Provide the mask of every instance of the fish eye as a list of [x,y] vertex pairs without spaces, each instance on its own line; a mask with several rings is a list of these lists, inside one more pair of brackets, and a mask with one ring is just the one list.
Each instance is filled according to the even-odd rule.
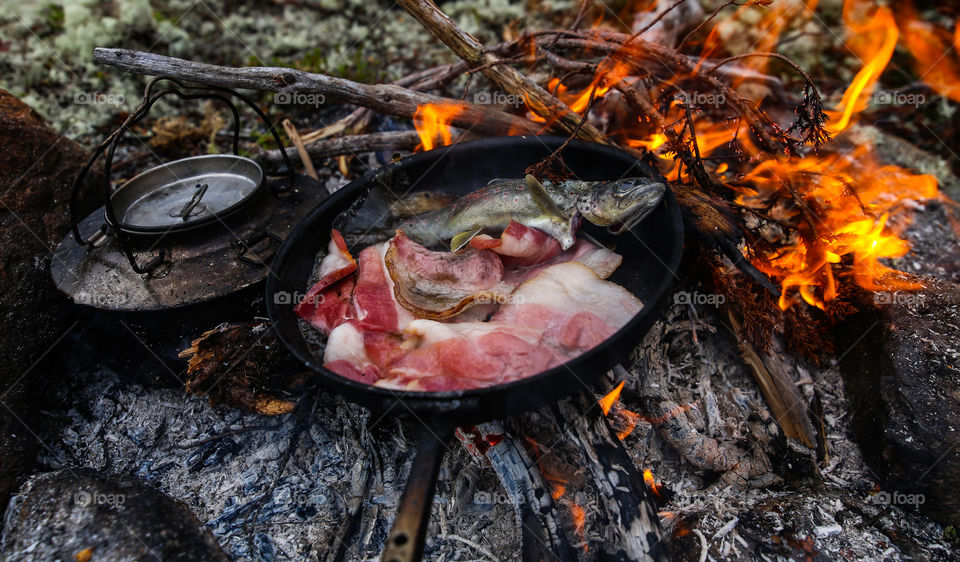
[[643,181],[639,178],[627,178],[618,182],[616,191],[618,195],[622,195],[631,192],[637,188]]

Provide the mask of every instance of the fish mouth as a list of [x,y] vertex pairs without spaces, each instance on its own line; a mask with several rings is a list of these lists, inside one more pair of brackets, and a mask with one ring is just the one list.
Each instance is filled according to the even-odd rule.
[[659,205],[665,190],[664,186],[656,186],[658,187],[639,190],[629,201],[625,201],[621,206],[630,209],[635,209],[635,212],[626,214],[624,219],[613,224],[608,228],[613,234],[618,235],[632,228],[651,214],[654,209]]

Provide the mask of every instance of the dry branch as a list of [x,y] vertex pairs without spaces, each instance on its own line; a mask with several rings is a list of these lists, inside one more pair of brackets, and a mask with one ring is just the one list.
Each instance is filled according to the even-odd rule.
[[592,125],[580,123],[580,116],[539,86],[511,66],[499,64],[499,58],[488,50],[475,38],[461,29],[430,0],[399,0],[400,4],[423,25],[462,59],[474,67],[483,66],[482,73],[489,79],[509,93],[523,97],[531,111],[550,122],[556,122],[566,133],[575,134],[586,140],[606,144],[611,142]]
[[[324,159],[342,155],[349,155],[375,151],[394,150],[412,150],[420,141],[419,135],[413,130],[355,135],[316,141],[305,146],[307,152],[312,159]],[[271,164],[278,164],[283,161],[280,150],[274,149],[266,152],[263,156],[264,161]],[[285,149],[289,158],[295,158],[299,156],[297,149],[293,147],[289,147]]]
[[419,106],[427,104],[444,104],[457,106],[456,115],[450,120],[453,126],[493,135],[514,134],[536,134],[543,131],[543,125],[499,110],[491,106],[483,106],[415,91],[395,85],[368,85],[334,77],[287,68],[264,67],[231,68],[127,49],[95,48],[94,61],[137,74],[172,77],[201,85],[226,87],[236,89],[249,89],[282,93],[309,93],[323,95],[325,102],[339,102],[360,105],[382,114],[406,117],[412,117]]

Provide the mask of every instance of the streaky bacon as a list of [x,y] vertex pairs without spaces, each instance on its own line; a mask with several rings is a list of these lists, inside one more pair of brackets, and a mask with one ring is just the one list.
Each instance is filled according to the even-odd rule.
[[367,247],[359,253],[359,271],[357,283],[354,292],[354,316],[362,328],[390,332],[400,332],[413,317],[409,312],[399,305],[395,298],[393,282],[387,273],[383,259],[387,243]]
[[436,391],[476,388],[499,384],[541,372],[556,363],[555,353],[541,344],[542,333],[538,330],[488,322],[447,324],[419,318],[409,325],[405,334],[419,345],[402,354],[394,356],[394,361],[382,367],[383,376],[376,385],[403,390]]
[[602,279],[608,278],[619,266],[622,262],[622,256],[608,249],[584,239],[578,239],[573,246],[549,259],[543,262],[526,267],[513,267],[506,270],[504,282],[516,285],[534,277],[548,267],[561,263],[576,262],[583,264],[595,272]]
[[331,238],[326,256],[321,261],[316,276],[319,280],[310,290],[319,292],[357,271],[357,262],[350,253],[344,239],[339,231],[331,228]]
[[311,288],[304,300],[296,305],[294,310],[296,314],[324,334],[328,334],[339,325],[353,318],[352,298],[356,280],[352,278],[345,278],[319,293]]
[[364,345],[365,333],[356,320],[350,320],[334,328],[329,334],[324,354],[324,366],[340,375],[352,380],[369,384],[375,383],[380,377],[380,370],[373,362],[368,355]]
[[557,240],[540,230],[523,225],[515,221],[511,221],[501,234],[499,240],[486,235],[479,235],[470,240],[470,246],[477,249],[490,249],[502,256],[504,267],[525,267],[544,262],[561,253],[561,247]]
[[345,241],[339,231],[332,229],[327,253],[321,261],[316,276],[319,280],[309,289],[303,300],[294,307],[295,313],[323,333],[328,333],[339,324],[351,318],[350,302],[352,298],[354,283],[352,279],[345,280],[357,270],[357,262],[350,253]]

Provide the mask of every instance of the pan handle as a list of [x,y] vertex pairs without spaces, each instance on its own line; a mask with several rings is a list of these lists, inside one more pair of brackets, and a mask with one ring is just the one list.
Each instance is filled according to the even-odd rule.
[[447,444],[455,428],[450,422],[438,422],[431,424],[425,424],[420,432],[417,451],[412,464],[410,476],[400,501],[400,505],[384,550],[380,562],[412,562],[421,560],[424,547],[425,535],[430,516],[432,502],[439,470]]

